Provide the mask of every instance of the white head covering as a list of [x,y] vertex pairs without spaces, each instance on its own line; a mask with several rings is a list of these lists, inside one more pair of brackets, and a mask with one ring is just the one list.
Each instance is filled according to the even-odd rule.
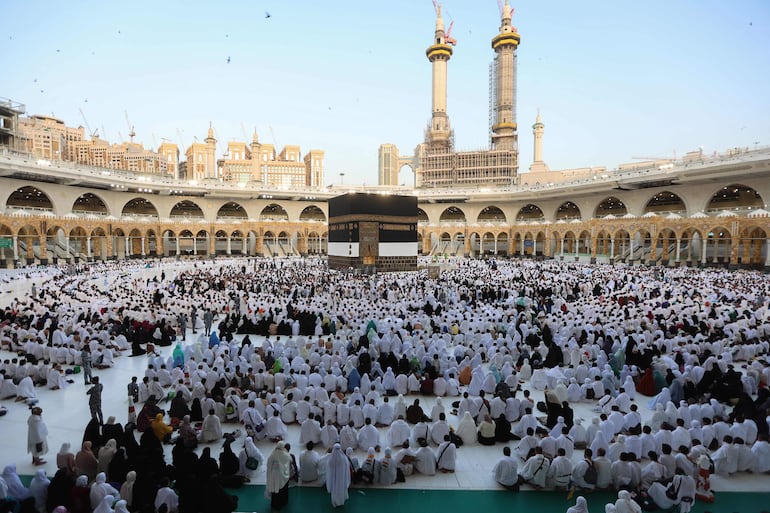
[[106,495],[102,500],[98,506],[93,510],[93,513],[114,513],[114,510],[112,509],[112,505],[114,502],[114,497],[111,495]]
[[129,513],[127,506],[127,502],[124,500],[119,500],[115,505],[114,513]]
[[51,481],[47,478],[45,469],[38,469],[35,475],[30,482],[29,491],[33,498],[34,496],[36,508],[39,510],[45,509],[45,506],[48,487]]
[[284,442],[278,442],[273,451],[268,458],[266,469],[266,483],[265,494],[268,498],[274,493],[278,493],[288,482],[290,477],[291,463],[290,454],[286,451]]
[[350,484],[350,468],[348,459],[342,452],[340,444],[335,444],[328,461],[326,485],[327,490],[331,495],[332,506],[337,507],[343,505],[348,498],[348,488]]

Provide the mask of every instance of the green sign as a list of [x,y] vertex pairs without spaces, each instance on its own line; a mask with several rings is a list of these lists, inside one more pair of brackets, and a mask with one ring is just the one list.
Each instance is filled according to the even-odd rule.
[[12,238],[0,237],[0,248],[12,248],[13,246],[13,240]]

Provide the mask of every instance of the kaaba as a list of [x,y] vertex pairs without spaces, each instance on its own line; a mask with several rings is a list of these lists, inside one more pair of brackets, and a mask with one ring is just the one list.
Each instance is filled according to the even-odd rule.
[[363,272],[416,271],[418,247],[417,230],[417,196],[386,195],[373,193],[349,193],[328,200],[329,215],[328,228],[328,265],[330,269],[345,270],[352,269]]

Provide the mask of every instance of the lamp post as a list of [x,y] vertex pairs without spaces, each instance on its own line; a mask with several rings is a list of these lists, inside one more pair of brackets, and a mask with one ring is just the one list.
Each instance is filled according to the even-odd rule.
[[340,185],[343,185],[344,181],[345,172],[341,172],[339,173],[340,177]]

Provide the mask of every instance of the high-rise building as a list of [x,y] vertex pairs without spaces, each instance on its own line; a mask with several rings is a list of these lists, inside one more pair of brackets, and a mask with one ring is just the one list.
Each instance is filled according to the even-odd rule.
[[424,142],[417,146],[413,157],[399,157],[398,150],[393,144],[382,145],[379,150],[379,185],[396,185],[398,181],[398,170],[403,164],[413,160],[417,188],[470,188],[482,186],[486,188],[503,188],[516,184],[518,167],[518,138],[516,120],[516,52],[521,37],[511,24],[512,9],[506,0],[502,11],[499,32],[491,41],[495,57],[490,69],[490,150],[455,152],[454,136],[447,111],[447,89],[448,63],[453,54],[454,41],[445,30],[440,5],[436,9],[437,14],[433,42],[425,52],[432,67],[432,109],[431,118],[425,132]]

